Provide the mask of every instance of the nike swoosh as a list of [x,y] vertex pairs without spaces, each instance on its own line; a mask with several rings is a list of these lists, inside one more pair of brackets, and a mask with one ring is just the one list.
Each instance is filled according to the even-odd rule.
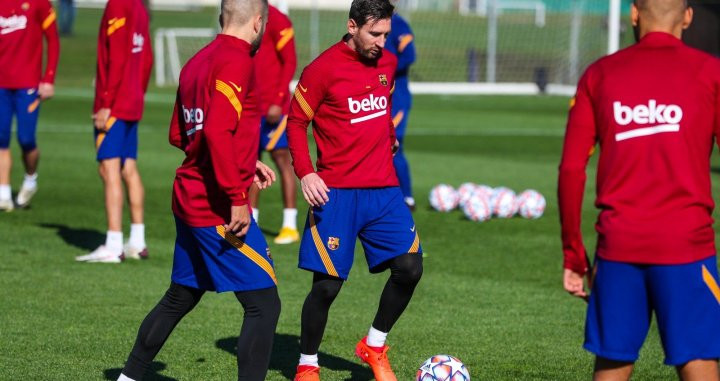
[[234,83],[231,81],[228,82],[235,88],[236,92],[241,93],[242,91],[242,87],[238,86]]
[[301,91],[306,93],[308,91],[306,87],[305,89],[301,84],[298,84],[298,86],[301,90]]
[[412,231],[410,232],[415,232],[415,226],[414,226],[410,229]]

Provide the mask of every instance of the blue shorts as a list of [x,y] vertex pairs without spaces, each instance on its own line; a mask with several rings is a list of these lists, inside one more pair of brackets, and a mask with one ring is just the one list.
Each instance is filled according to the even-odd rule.
[[36,131],[40,105],[40,99],[35,88],[15,89],[4,89],[0,88],[0,149],[5,149],[9,148],[11,137],[12,118],[14,114],[17,119],[17,133],[18,141],[23,151],[27,152],[33,150],[37,147],[36,140]]
[[640,265],[608,261],[598,258],[596,264],[597,269],[587,312],[584,348],[598,356],[616,361],[633,362],[637,360],[639,351],[647,335],[654,310],[665,354],[665,364],[677,366],[698,359],[720,359],[720,289],[717,282],[718,277],[716,257],[712,256],[704,260],[682,265]]
[[232,291],[248,291],[275,287],[277,283],[273,261],[265,239],[255,221],[253,220],[246,236],[241,239],[231,234],[226,235],[223,226],[204,227],[198,228],[189,226],[177,217],[175,218],[177,231],[172,274],[172,282],[198,289],[221,292]]
[[286,131],[287,120],[288,116],[286,115],[281,118],[280,122],[273,124],[266,122],[265,117],[262,118],[261,124],[260,147],[260,151],[266,151],[270,152],[276,149],[288,148],[288,143]]
[[331,188],[328,196],[330,201],[322,207],[314,207],[309,210],[299,253],[299,267],[310,271],[323,273],[346,280],[353,263],[355,244],[358,237],[363,246],[367,263],[371,272],[380,272],[386,268],[382,265],[392,258],[409,253],[422,254],[419,237],[409,208],[405,205],[401,191],[398,187],[367,189],[343,189]]
[[120,158],[123,161],[127,159],[137,159],[138,141],[138,121],[128,121],[117,119],[112,116],[108,122],[109,127],[106,132],[94,129],[95,142],[97,153],[96,160],[100,161],[108,159]]

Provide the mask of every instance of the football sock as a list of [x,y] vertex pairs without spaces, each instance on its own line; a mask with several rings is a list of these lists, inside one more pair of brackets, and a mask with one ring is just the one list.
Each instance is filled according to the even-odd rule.
[[12,197],[11,190],[11,186],[8,184],[2,184],[4,185],[0,185],[0,200],[10,200]]
[[287,208],[283,209],[283,223],[282,227],[287,227],[292,229],[297,230],[297,221],[296,223],[297,215],[297,209],[293,208]]
[[367,338],[367,345],[371,347],[381,348],[384,347],[388,333],[380,331],[371,326],[368,333]]
[[130,378],[123,374],[120,374],[120,375],[117,380],[118,381],[135,381],[135,380]]
[[300,345],[301,353],[310,354],[317,354],[321,343],[328,317],[329,309],[339,292],[343,284],[343,280],[326,274],[318,273],[314,273],[312,288],[305,301],[303,306],[301,318],[301,330]]
[[301,353],[298,366],[304,366],[319,367],[318,359],[318,355],[317,354],[311,355],[303,354]]
[[37,188],[37,182],[38,174],[36,173],[31,175],[29,174],[25,174],[24,178],[23,185],[22,185],[24,188],[33,189]]
[[252,208],[252,214],[254,221],[255,219],[256,224],[258,223],[259,213],[259,209],[257,208]]
[[111,251],[117,253],[121,253],[123,249],[123,233],[120,231],[107,231],[105,247]]
[[145,236],[145,224],[131,224],[130,236],[129,241],[130,245],[136,248],[140,248],[141,249],[146,247]]
[[166,293],[154,308],[145,318],[140,327],[135,343],[121,374],[135,380],[141,380],[146,371],[174,328],[186,314],[192,310],[200,300],[205,291],[176,284],[172,282]]
[[412,197],[405,197],[404,200],[405,203],[410,206],[415,206],[416,203],[414,198]]
[[244,308],[244,317],[240,334],[238,338],[237,349],[238,381],[261,381],[265,380],[270,360],[273,344],[273,339],[281,308],[280,301],[276,287],[266,289],[240,292],[236,292],[235,296]]
[[389,332],[407,306],[413,294],[414,290],[422,275],[423,270],[422,261],[422,256],[417,254],[406,254],[393,258],[385,264],[390,268],[391,274],[382,293],[377,313],[371,326],[382,332]]

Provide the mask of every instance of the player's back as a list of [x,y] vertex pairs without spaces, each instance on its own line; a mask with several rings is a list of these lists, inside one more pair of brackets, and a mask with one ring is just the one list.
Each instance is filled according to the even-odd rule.
[[655,251],[654,258],[660,263],[677,261],[678,256],[686,255],[688,261],[714,253],[714,237],[711,214],[714,205],[711,194],[709,157],[718,128],[720,80],[720,62],[706,54],[686,46],[674,36],[663,33],[650,33],[635,45],[598,61],[587,70],[580,86],[591,98],[600,152],[597,176],[597,205],[601,210],[597,225],[599,235],[598,250],[605,259],[627,259],[626,253]]

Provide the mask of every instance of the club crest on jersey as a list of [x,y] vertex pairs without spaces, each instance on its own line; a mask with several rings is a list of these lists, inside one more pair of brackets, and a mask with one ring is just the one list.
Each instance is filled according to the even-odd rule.
[[30,6],[31,5],[27,2],[24,2],[21,6],[22,10],[26,11],[29,10]]
[[338,249],[340,245],[340,239],[337,237],[329,237],[327,244],[329,249],[334,251]]
[[379,76],[379,80],[382,86],[387,86],[388,84],[387,76],[384,74],[380,74]]
[[266,253],[268,258],[272,260],[272,258],[270,248],[266,248]]

